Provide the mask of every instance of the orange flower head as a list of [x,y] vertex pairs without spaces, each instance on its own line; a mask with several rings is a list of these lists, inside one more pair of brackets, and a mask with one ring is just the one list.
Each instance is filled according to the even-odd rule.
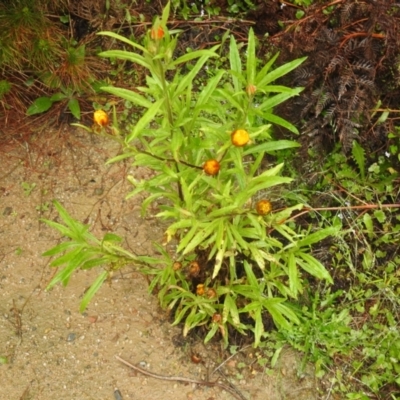
[[182,263],[177,261],[176,260],[173,264],[173,270],[176,271],[180,270],[182,267]]
[[200,266],[198,262],[196,261],[192,261],[190,264],[189,268],[189,272],[190,276],[195,277],[197,277],[199,275],[200,271]]
[[109,121],[107,113],[103,110],[99,109],[94,112],[93,118],[95,123],[103,127],[108,125]]
[[209,299],[214,298],[218,297],[217,296],[217,292],[212,288],[208,288],[206,294]]
[[222,315],[218,313],[214,313],[216,314],[213,314],[212,318],[212,322],[216,323],[220,323],[222,320]]
[[200,296],[203,296],[205,292],[205,289],[204,284],[198,284],[196,288],[196,294]]
[[161,40],[164,36],[164,31],[162,27],[160,26],[157,27],[155,26],[151,29],[150,34],[151,39],[156,40]]
[[220,164],[217,160],[213,159],[210,159],[205,162],[203,166],[203,169],[206,174],[213,176],[217,175],[220,169]]
[[242,147],[246,145],[249,142],[250,138],[249,134],[246,130],[242,129],[238,129],[234,131],[233,131],[231,135],[231,140],[233,145],[237,147]]
[[266,200],[261,200],[256,203],[256,210],[259,215],[266,215],[272,211],[272,205],[270,201]]
[[255,85],[251,84],[250,84],[246,87],[246,91],[249,96],[253,96],[256,92],[257,91],[257,87]]

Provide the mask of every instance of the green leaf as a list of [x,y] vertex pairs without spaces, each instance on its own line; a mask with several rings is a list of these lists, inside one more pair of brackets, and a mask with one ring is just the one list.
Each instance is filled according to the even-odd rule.
[[267,74],[269,70],[276,60],[279,55],[279,52],[278,52],[270,59],[258,73],[255,79],[255,85],[258,87],[261,82]]
[[243,112],[243,108],[242,106],[227,90],[223,89],[217,89],[217,92],[223,96],[226,100],[228,100],[231,105],[239,110]]
[[250,252],[251,256],[251,257],[257,264],[260,269],[263,270],[265,269],[265,261],[266,261],[263,256],[259,249],[255,246],[253,244],[249,243],[248,248]]
[[137,93],[127,89],[112,87],[102,87],[101,89],[106,92],[110,93],[123,99],[127,100],[136,105],[141,106],[146,108],[150,108],[151,107],[153,103],[148,100],[144,97]]
[[353,158],[357,164],[358,167],[360,171],[361,177],[363,179],[365,179],[365,153],[364,149],[360,146],[358,142],[354,140],[353,143],[352,150],[352,154]]
[[239,313],[237,307],[236,302],[229,293],[225,297],[224,303],[223,314],[223,323],[226,323],[229,315],[231,316],[233,324],[237,326],[240,325],[240,320]]
[[251,265],[245,260],[243,264],[246,273],[246,277],[249,284],[253,289],[256,294],[259,287],[259,284],[257,279],[254,273]]
[[161,21],[161,24],[164,26],[166,26],[167,23],[169,18],[170,12],[170,2],[169,0],[163,9]]
[[82,314],[85,310],[88,304],[96,293],[100,288],[106,279],[108,275],[108,271],[103,271],[96,279],[84,295],[80,305],[80,311]]
[[164,101],[164,99],[159,99],[161,100],[156,101],[143,115],[135,125],[130,135],[126,138],[126,142],[128,143],[130,142],[142,133],[142,130],[148,126],[153,120],[155,116],[158,112],[161,106]]
[[263,305],[268,311],[271,315],[276,325],[280,326],[280,327],[291,331],[292,329],[291,323],[299,324],[300,322],[297,316],[289,307],[285,305],[285,299],[277,298],[273,298],[271,299],[267,299],[263,301]]
[[63,252],[72,247],[78,246],[77,245],[77,243],[72,241],[67,241],[55,246],[49,250],[45,251],[47,252],[42,253],[42,256],[52,256],[61,252]]
[[[196,62],[195,66],[191,69],[189,73],[183,76],[175,92],[175,96],[179,96],[181,93],[185,91],[188,85],[192,84],[192,82],[195,77],[209,58],[210,58],[210,55],[204,55]],[[215,45],[212,49],[212,50],[217,47]]]
[[67,105],[71,113],[76,119],[80,120],[81,114],[80,106],[79,101],[75,98],[73,98],[69,100]]
[[213,272],[212,279],[215,279],[217,276],[219,272],[223,262],[225,253],[226,251],[226,241],[222,240],[222,242],[219,246],[219,248],[215,258],[215,262]]
[[374,235],[374,231],[373,222],[371,217],[370,214],[366,213],[363,217],[363,222],[366,228],[369,239],[373,239]]
[[262,335],[264,332],[264,325],[262,320],[262,316],[261,309],[259,309],[255,311],[253,317],[255,321],[254,334],[254,347],[258,347],[260,343]]
[[56,93],[51,96],[50,100],[53,102],[59,101],[63,100],[67,98],[67,95],[63,93],[59,92],[60,93]]
[[259,112],[256,113],[258,114],[267,121],[271,122],[277,125],[279,125],[283,127],[296,134],[300,134],[297,128],[289,122],[286,120],[282,118],[271,113]]
[[115,234],[111,233],[106,233],[103,238],[103,241],[101,242],[109,242],[120,243],[124,240],[121,237]]
[[60,282],[65,286],[66,286],[73,272],[81,266],[83,262],[87,260],[88,257],[91,257],[91,254],[85,253],[79,249],[75,256],[69,261],[67,266],[62,270],[58,273],[56,275],[50,282],[46,288],[47,291],[56,284]]
[[116,39],[125,43],[131,46],[140,50],[144,53],[146,54],[150,54],[146,48],[128,39],[121,35],[117,34],[113,32],[103,31],[105,32],[99,32],[96,34],[106,36]]
[[298,271],[295,258],[295,257],[292,251],[288,254],[287,265],[288,263],[288,268],[289,286],[294,298],[297,298],[298,292],[302,292],[302,289],[298,274]]
[[374,216],[378,221],[379,223],[383,224],[386,220],[386,215],[384,211],[382,210],[375,210],[373,214],[374,214]]
[[329,273],[325,268],[319,261],[309,254],[302,252],[295,252],[297,262],[301,267],[303,269],[312,275],[320,279],[326,279],[329,283],[333,283],[332,278]]
[[217,323],[213,323],[210,330],[209,331],[206,336],[204,340],[204,342],[205,344],[211,340],[215,335],[217,332],[219,328],[219,325]]
[[55,258],[50,264],[51,267],[57,267],[70,262],[75,259],[78,255],[78,254],[82,252],[85,247],[85,245],[76,245],[75,243],[75,248],[72,250],[59,257]]
[[248,37],[247,58],[246,68],[247,78],[247,84],[254,84],[256,72],[256,65],[255,44],[255,39],[254,32],[252,28],[250,28]]
[[[241,74],[242,70],[241,60],[237,45],[237,44],[233,35],[231,35],[230,42],[229,57],[230,63],[230,67],[232,71],[237,73],[237,74]],[[238,93],[241,89],[240,81],[236,75],[236,74],[231,74],[235,93]]]
[[183,250],[183,254],[187,254],[191,252],[192,251],[210,236],[214,234],[217,227],[216,225],[218,224],[218,220],[215,220],[210,223],[206,224],[205,225],[204,227],[199,229],[191,241],[184,247],[182,246],[183,240],[182,241],[179,245],[177,251]]
[[277,141],[266,142],[256,146],[250,147],[246,150],[243,153],[243,155],[255,154],[259,152],[270,152],[291,148],[300,147],[300,144],[298,142],[287,140],[275,140]]
[[73,231],[67,227],[63,225],[50,220],[44,219],[40,219],[40,221],[45,223],[52,228],[57,230],[64,236],[74,239],[75,237],[75,235]]
[[[276,95],[270,97],[262,103],[259,105],[258,109],[264,112],[264,111],[269,110],[280,104],[290,98],[299,94],[303,89],[304,88],[295,88],[289,93],[280,93]],[[271,118],[271,114],[267,114],[270,120]],[[265,118],[265,114],[263,114],[264,119]],[[276,117],[275,120],[279,120]],[[282,120],[284,119],[279,119]]]
[[300,240],[297,244],[299,247],[303,247],[313,245],[311,244],[317,243],[325,239],[326,237],[331,236],[335,236],[338,232],[340,227],[336,226],[335,227],[331,227],[323,229],[311,234],[307,235],[304,239]]
[[256,84],[257,88],[258,86],[260,90],[263,90],[263,87],[267,85],[268,83],[272,82],[285,75],[291,71],[296,68],[301,64],[307,59],[307,57],[303,57],[298,59],[297,59],[283,65],[275,69],[260,79]]
[[152,66],[147,62],[145,58],[135,53],[130,52],[122,50],[110,50],[99,53],[98,55],[102,57],[113,58],[115,58],[123,60],[127,60],[134,63],[138,64],[144,67],[149,70],[151,70]]
[[205,56],[207,57],[207,59],[211,57],[219,57],[219,55],[213,50],[212,49],[216,49],[220,46],[214,46],[211,50],[200,50],[191,52],[179,57],[179,58],[175,60],[170,64],[173,66],[179,65],[179,64],[187,62],[196,58],[199,58]]
[[38,97],[27,110],[26,113],[27,116],[30,116],[48,111],[51,107],[53,103],[49,97]]

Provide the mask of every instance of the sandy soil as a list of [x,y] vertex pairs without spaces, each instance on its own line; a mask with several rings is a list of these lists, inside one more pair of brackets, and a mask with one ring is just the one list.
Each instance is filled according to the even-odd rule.
[[[275,370],[257,368],[257,351],[249,347],[232,357],[217,343],[205,346],[199,340],[182,340],[180,327],[172,327],[154,297],[147,292],[147,280],[130,268],[117,273],[111,283],[103,286],[84,314],[78,313],[80,299],[99,271],[81,271],[74,275],[66,288],[59,286],[50,291],[44,291],[55,271],[41,254],[59,242],[60,235],[41,222],[40,218],[54,219],[57,215],[50,202],[57,198],[76,219],[90,224],[92,232],[101,236],[108,230],[126,237],[126,246],[140,254],[152,252],[151,240],[162,239],[162,230],[153,219],[141,219],[140,214],[140,199],[124,200],[130,188],[125,176],[129,173],[146,178],[146,171],[132,169],[128,162],[106,166],[105,162],[119,151],[118,146],[105,139],[89,135],[85,132],[68,130],[39,135],[28,143],[17,143],[1,146],[0,153],[0,359],[0,400],[32,400],[147,399],[178,400],[199,399],[210,400],[242,398],[246,399],[273,400],[283,399],[310,400],[318,397],[312,372],[300,381],[296,374],[301,357],[290,350],[284,352]],[[157,379],[134,371],[117,360],[116,355],[148,371],[165,376],[176,376],[199,380],[205,379],[234,385],[241,393],[235,395],[217,387]],[[199,356],[203,362],[194,364],[192,354]],[[212,373],[223,362],[217,373]]]

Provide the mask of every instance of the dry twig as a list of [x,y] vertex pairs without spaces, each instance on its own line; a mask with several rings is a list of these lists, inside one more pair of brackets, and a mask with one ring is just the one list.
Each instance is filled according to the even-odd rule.
[[140,367],[134,365],[125,360],[118,356],[116,356],[116,359],[127,366],[140,373],[154,378],[156,379],[189,383],[211,387],[218,387],[228,392],[238,400],[247,400],[241,392],[237,388],[231,387],[217,381],[211,381],[197,380],[189,378],[182,377],[166,376],[157,374],[146,370]]

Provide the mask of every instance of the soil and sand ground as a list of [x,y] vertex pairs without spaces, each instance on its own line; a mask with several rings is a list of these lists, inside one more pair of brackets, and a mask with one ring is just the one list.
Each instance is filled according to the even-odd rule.
[[[260,367],[257,362],[258,352],[249,346],[233,356],[218,343],[204,345],[194,338],[183,340],[180,327],[173,327],[154,296],[148,293],[146,279],[132,269],[127,268],[115,274],[111,282],[104,285],[84,313],[79,313],[79,300],[98,274],[97,270],[79,271],[65,288],[59,285],[50,291],[44,290],[56,271],[41,254],[59,242],[61,236],[42,222],[40,218],[55,219],[57,215],[51,203],[55,198],[78,220],[90,224],[92,232],[101,237],[108,230],[126,238],[126,246],[139,254],[151,254],[153,240],[162,240],[163,232],[154,219],[140,217],[141,198],[124,200],[130,188],[125,177],[129,174],[145,179],[148,171],[133,169],[128,162],[105,165],[106,160],[120,152],[119,146],[109,140],[71,129],[45,133],[30,138],[29,142],[18,142],[1,145],[0,155],[0,356],[4,363],[0,367],[0,400],[122,400],[184,400],[193,399],[210,400],[242,398],[254,400],[318,399],[315,380],[311,368],[301,380],[296,375],[302,356],[289,349],[283,352],[275,369]],[[131,369],[117,360],[116,355],[145,370],[165,377],[172,376],[198,380],[218,381],[226,386],[233,385],[241,393],[233,394],[220,387],[166,379],[157,379]],[[193,353],[200,359],[200,363],[193,363]]]

